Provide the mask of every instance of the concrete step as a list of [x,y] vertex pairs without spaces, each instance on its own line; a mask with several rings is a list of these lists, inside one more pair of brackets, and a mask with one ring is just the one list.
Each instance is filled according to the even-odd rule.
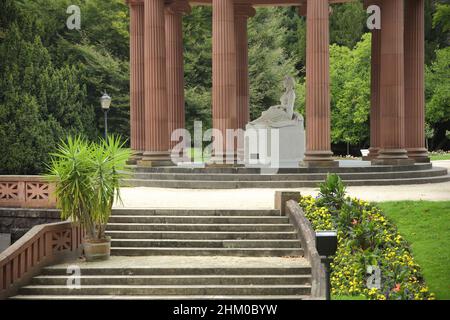
[[[281,168],[277,171],[282,174],[321,173],[335,172],[336,173],[347,173],[370,172],[382,172],[405,171],[427,170],[432,168],[432,163],[421,163],[409,165],[393,166],[372,166],[367,162],[365,166],[358,160],[357,165],[353,166],[343,166],[336,168],[307,168],[303,167],[293,168]],[[203,174],[207,173],[216,174],[260,174],[262,170],[257,168],[235,167],[215,167],[197,168],[167,167],[151,167],[129,166],[130,169],[140,173],[180,173]]]
[[266,257],[302,257],[304,254],[303,249],[299,248],[280,248],[276,247],[262,248],[207,248],[191,247],[187,248],[165,247],[111,247],[111,254],[118,256],[158,256],[163,255],[168,256],[172,255],[183,256],[233,256]]
[[206,231],[212,232],[216,231],[231,232],[285,232],[294,231],[294,227],[290,224],[286,223],[278,224],[230,224],[232,223],[227,224],[223,223],[219,224],[202,224],[198,223],[192,224],[185,224],[179,223],[171,224],[149,223],[108,223],[107,228],[108,231],[112,230],[133,231],[195,231],[199,232]]
[[199,224],[277,224],[288,223],[289,219],[285,216],[162,216],[122,215],[124,216],[115,215],[110,217],[109,223],[155,223],[168,224],[172,223]]
[[[196,174],[198,173],[134,173],[133,179],[153,180],[206,181],[237,181],[241,182],[248,181],[248,182],[255,181],[322,181],[326,179],[327,173],[316,173],[306,172],[304,173],[296,173],[258,174],[253,174],[231,173],[226,174],[210,173]],[[396,179],[407,178],[411,178],[432,177],[446,175],[448,170],[440,168],[431,168],[433,169],[408,171],[386,172],[363,172],[339,173],[340,178],[347,181],[356,180]]]
[[106,234],[114,239],[179,239],[192,240],[197,239],[212,240],[243,239],[297,239],[297,232],[293,231],[289,232],[225,232],[221,231],[209,232],[187,231],[115,231],[111,230],[106,232]]
[[165,239],[112,239],[111,246],[115,248],[127,247],[132,248],[150,247],[165,248],[169,248],[173,247],[178,248],[294,248],[292,249],[301,248],[301,244],[299,240],[283,240],[281,239],[271,240],[207,240],[203,239],[199,240]]
[[127,215],[136,216],[140,215],[145,216],[279,216],[281,215],[279,210],[215,210],[211,210],[175,209],[137,209],[119,208],[117,209],[113,209],[112,216],[123,216]]
[[[97,275],[108,276],[181,276],[186,275],[193,276],[195,275],[208,276],[212,275],[217,276],[223,275],[234,276],[253,275],[259,277],[259,276],[304,275],[310,275],[311,271],[310,266],[292,267],[270,267],[266,266],[260,267],[216,267],[204,267],[200,265],[197,267],[150,267],[117,267],[113,268],[101,266],[97,267],[81,267],[81,276],[93,276]],[[67,276],[67,267],[50,266],[43,269],[41,273],[42,276]]]
[[[80,283],[82,286],[87,285],[287,285],[291,284],[298,285],[311,284],[311,279],[310,275],[184,275],[178,276],[170,275],[136,276],[122,275],[116,276],[95,275],[93,276],[81,276]],[[68,276],[37,276],[32,279],[30,285],[51,285],[62,286],[66,285],[71,278]]]
[[[79,295],[171,295],[177,296],[202,295],[309,295],[311,292],[311,285],[214,285],[175,285],[171,286],[143,285],[85,285],[75,291]],[[74,291],[66,286],[38,285],[31,285],[20,288],[19,295],[73,295]]]
[[[186,180],[158,180],[136,179],[127,179],[122,181],[122,186],[135,187],[151,187],[166,188],[199,189],[228,189],[251,188],[314,188],[318,186],[319,181],[309,181],[305,180],[289,181],[264,181],[260,180],[250,181],[208,181]],[[344,178],[344,183],[348,186],[371,186],[400,185],[423,184],[446,182],[450,181],[450,175],[445,175],[433,177],[409,178],[377,179],[345,180]]]
[[9,299],[13,300],[249,300],[309,300],[311,296],[307,295],[234,295],[227,296],[223,295],[192,295],[188,296],[170,295],[161,296],[159,295],[147,296],[143,295],[139,296],[131,295],[18,295]]

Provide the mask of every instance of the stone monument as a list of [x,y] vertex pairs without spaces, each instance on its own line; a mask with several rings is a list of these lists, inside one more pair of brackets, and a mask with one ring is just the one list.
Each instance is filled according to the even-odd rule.
[[294,87],[295,83],[292,77],[285,77],[284,82],[285,91],[280,99],[281,105],[272,106],[267,110],[262,113],[261,117],[247,124],[245,134],[244,159],[246,167],[294,168],[297,168],[304,158],[306,141],[305,137],[304,122],[303,116],[294,111],[295,97]]

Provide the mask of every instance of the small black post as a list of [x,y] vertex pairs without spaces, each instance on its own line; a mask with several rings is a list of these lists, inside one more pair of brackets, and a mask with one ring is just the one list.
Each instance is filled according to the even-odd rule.
[[326,280],[326,300],[331,300],[331,281],[330,277],[331,271],[331,265],[332,259],[327,257],[321,257],[321,261],[324,267]]

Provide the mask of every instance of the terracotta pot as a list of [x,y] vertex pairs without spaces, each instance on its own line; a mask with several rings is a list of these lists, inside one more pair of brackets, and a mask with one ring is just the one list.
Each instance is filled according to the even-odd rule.
[[85,258],[87,262],[108,260],[110,256],[111,238],[107,236],[107,238],[99,240],[86,239],[83,245]]

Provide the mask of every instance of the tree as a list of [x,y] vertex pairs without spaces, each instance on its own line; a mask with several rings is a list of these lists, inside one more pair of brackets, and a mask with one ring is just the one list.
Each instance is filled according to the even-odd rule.
[[333,143],[346,142],[353,144],[366,144],[369,137],[369,128],[370,92],[370,60],[371,34],[365,34],[361,42],[357,43],[353,50],[345,46],[331,45],[330,50],[331,103],[331,107],[332,131],[331,135]]
[[450,126],[450,46],[436,51],[436,59],[431,65],[426,68],[426,120],[430,127],[434,128],[435,136],[433,140],[433,146],[438,149],[443,149],[446,145],[448,149],[448,141],[445,136],[446,131]]

